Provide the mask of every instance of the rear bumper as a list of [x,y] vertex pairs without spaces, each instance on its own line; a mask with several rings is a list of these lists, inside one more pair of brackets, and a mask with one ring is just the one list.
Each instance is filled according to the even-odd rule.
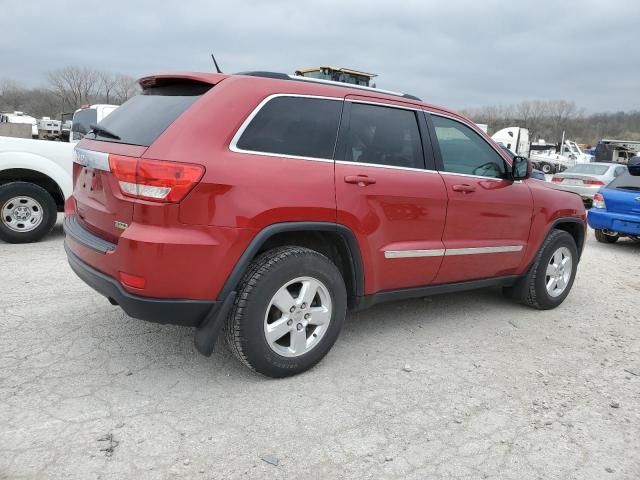
[[557,188],[566,191],[578,194],[585,200],[593,201],[595,194],[600,190],[601,186],[573,186],[569,185],[555,184]]
[[591,208],[588,213],[588,224],[593,228],[614,231],[621,234],[632,235],[636,236],[640,235],[640,216],[635,216],[624,214],[609,212],[605,209],[601,209]]
[[80,260],[69,248],[65,241],[65,248],[69,263],[72,269],[82,280],[99,293],[108,298],[112,303],[116,303],[131,317],[162,324],[173,324],[185,326],[199,326],[208,315],[218,309],[219,302],[177,299],[161,299],[137,296],[126,292],[116,280],[96,270]]

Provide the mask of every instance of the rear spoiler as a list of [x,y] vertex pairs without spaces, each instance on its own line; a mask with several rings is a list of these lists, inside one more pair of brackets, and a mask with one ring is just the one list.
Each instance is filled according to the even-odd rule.
[[184,72],[186,73],[167,73],[155,74],[143,77],[138,80],[139,85],[144,89],[147,88],[175,83],[190,82],[210,85],[213,86],[228,77],[228,75],[213,73]]

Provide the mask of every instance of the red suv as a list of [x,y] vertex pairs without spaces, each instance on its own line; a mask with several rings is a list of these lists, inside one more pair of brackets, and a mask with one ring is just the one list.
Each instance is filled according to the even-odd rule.
[[585,237],[585,211],[580,197],[528,179],[531,167],[525,157],[510,158],[468,119],[410,96],[381,90],[267,72],[250,72],[234,75],[197,73],[156,75],[141,79],[142,94],[130,99],[94,128],[75,149],[73,197],[66,202],[65,245],[70,265],[80,278],[134,318],[197,327],[195,342],[198,350],[208,356],[222,330],[231,349],[243,363],[264,375],[279,377],[300,373],[314,365],[330,350],[340,331],[347,309],[361,309],[380,302],[500,285],[508,296],[541,310],[556,307],[566,298],[572,286]]

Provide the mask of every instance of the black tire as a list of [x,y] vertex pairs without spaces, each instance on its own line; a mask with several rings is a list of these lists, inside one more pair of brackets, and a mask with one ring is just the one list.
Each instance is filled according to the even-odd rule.
[[42,208],[42,219],[37,227],[32,230],[22,232],[13,230],[6,225],[4,219],[0,219],[0,239],[9,243],[29,243],[38,241],[51,231],[57,219],[57,209],[55,201],[49,193],[41,187],[33,183],[16,181],[0,186],[0,214],[4,209],[5,205],[12,199],[16,197],[27,197],[36,201]]
[[595,237],[598,242],[603,243],[610,244],[615,243],[620,239],[619,235],[615,235],[615,236],[605,234],[603,230],[599,229],[595,229]]
[[[316,364],[328,353],[338,336],[346,315],[347,299],[344,281],[338,268],[325,256],[317,252],[306,248],[290,246],[277,248],[263,253],[252,262],[239,287],[235,302],[227,319],[225,334],[227,344],[234,355],[249,368],[266,376],[277,378],[290,376],[306,371]],[[312,277],[323,283],[331,298],[331,314],[328,326],[316,345],[307,352],[294,357],[283,356],[273,350],[266,339],[265,328],[265,316],[271,300],[279,289],[296,278],[305,276]]]
[[[578,260],[578,252],[574,238],[565,231],[554,229],[549,234],[539,251],[528,273],[517,281],[514,285],[503,289],[505,296],[537,309],[543,310],[552,309],[560,305],[570,292],[576,275]],[[572,267],[571,276],[564,291],[559,295],[554,297],[549,294],[546,287],[546,275],[547,267],[554,253],[562,247],[566,247],[570,252],[572,259]]]
[[554,170],[552,165],[547,163],[541,163],[540,166],[540,170],[545,174],[549,174],[553,173],[553,169]]

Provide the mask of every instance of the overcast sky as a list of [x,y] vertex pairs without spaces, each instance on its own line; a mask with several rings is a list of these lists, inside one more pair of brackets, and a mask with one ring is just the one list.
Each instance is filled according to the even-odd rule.
[[540,99],[571,99],[587,111],[640,110],[640,0],[578,1],[546,0],[488,0],[338,1],[280,0],[249,1],[161,0],[56,1],[30,0],[0,0],[0,78],[7,77],[30,86],[45,85],[48,70],[69,65],[87,66],[138,76],[158,71],[189,70],[207,71],[213,69],[209,54],[214,51],[223,71],[270,70],[291,73],[297,68],[325,64],[355,68],[379,74],[378,87],[412,93],[429,102],[456,109]]

